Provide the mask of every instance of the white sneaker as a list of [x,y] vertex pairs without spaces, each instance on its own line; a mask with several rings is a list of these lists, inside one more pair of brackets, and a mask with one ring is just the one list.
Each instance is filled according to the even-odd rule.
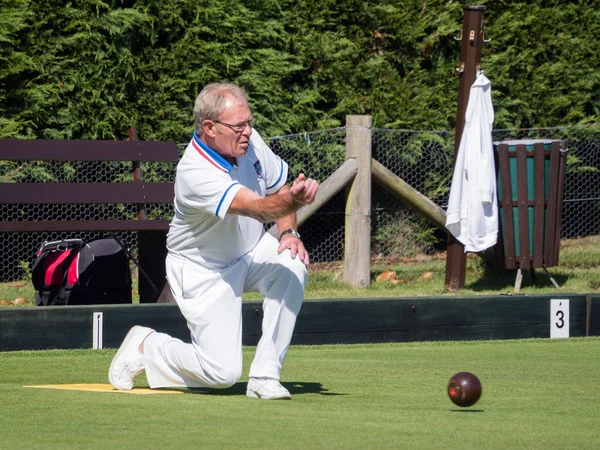
[[254,398],[258,398],[267,400],[284,399],[291,399],[291,396],[288,390],[283,387],[278,380],[269,378],[249,378],[247,386],[247,397]]
[[141,344],[147,336],[156,330],[140,326],[134,326],[129,331],[111,363],[108,374],[108,379],[112,386],[119,390],[131,390],[133,386],[135,376],[144,370],[143,355],[138,351]]

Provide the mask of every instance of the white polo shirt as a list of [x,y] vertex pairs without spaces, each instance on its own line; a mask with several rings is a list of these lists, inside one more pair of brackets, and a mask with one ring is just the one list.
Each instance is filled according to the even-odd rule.
[[277,192],[287,181],[288,165],[272,152],[257,132],[253,130],[247,152],[236,160],[237,164],[233,165],[200,140],[195,132],[177,167],[175,185],[174,215],[167,238],[167,248],[170,255],[185,258],[209,267],[224,268],[253,249],[264,233],[263,224],[255,219],[239,215],[226,214],[236,194],[243,187],[247,187],[262,197]]

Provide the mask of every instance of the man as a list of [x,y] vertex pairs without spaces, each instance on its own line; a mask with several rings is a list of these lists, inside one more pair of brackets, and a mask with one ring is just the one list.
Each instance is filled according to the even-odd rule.
[[[262,334],[250,370],[246,396],[264,399],[290,399],[290,394],[279,382],[281,367],[287,352],[304,295],[309,257],[296,229],[296,211],[305,204],[313,202],[318,190],[318,183],[300,174],[290,186],[286,185],[288,165],[273,154],[252,126],[253,120],[244,91],[235,85],[220,83],[206,86],[198,96],[194,105],[195,133],[177,168],[175,183],[175,212],[167,239],[168,256],[166,262],[167,278],[173,295],[191,331],[191,344],[137,325],[131,329],[114,358],[109,369],[109,381],[116,389],[131,390],[135,375],[145,369],[150,387],[197,387],[228,388],[240,380],[242,369],[242,326],[241,305],[243,292],[256,291],[264,295]],[[264,231],[263,224],[275,221],[280,233],[280,241]]]

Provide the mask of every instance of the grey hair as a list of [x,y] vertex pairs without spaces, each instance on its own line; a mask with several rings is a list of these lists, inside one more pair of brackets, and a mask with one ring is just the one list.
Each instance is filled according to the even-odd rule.
[[204,120],[217,120],[219,116],[223,111],[225,107],[225,102],[227,97],[231,96],[239,100],[248,101],[245,91],[241,88],[233,84],[227,83],[211,83],[203,88],[203,89],[197,97],[194,106],[194,121],[196,132],[200,137],[204,133],[202,124]]

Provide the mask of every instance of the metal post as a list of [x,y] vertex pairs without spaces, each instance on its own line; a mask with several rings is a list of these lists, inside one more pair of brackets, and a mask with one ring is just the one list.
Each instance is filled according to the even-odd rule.
[[[481,52],[484,38],[483,27],[483,16],[487,7],[483,5],[475,6],[463,6],[464,17],[461,40],[461,61],[458,69],[459,75],[459,88],[454,149],[454,164],[455,162],[465,124],[465,116],[471,88],[476,78],[476,74],[480,67]],[[446,266],[445,290],[452,291],[464,288],[466,267],[466,255],[464,251],[464,246],[449,233]]]

